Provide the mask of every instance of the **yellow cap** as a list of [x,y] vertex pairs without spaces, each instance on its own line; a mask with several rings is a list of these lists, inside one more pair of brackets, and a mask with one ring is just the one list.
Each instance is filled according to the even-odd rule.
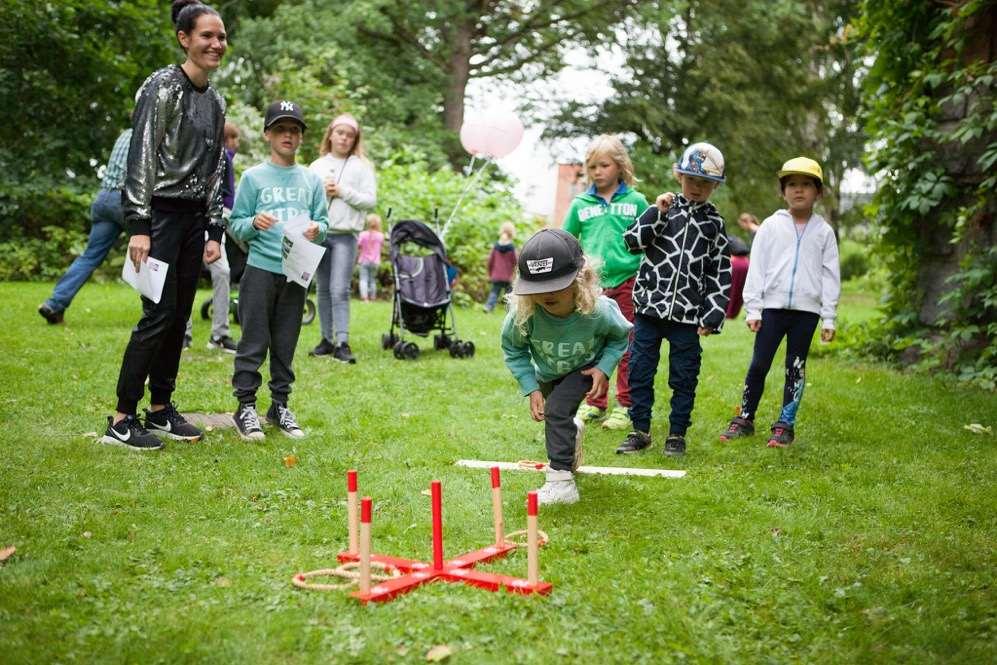
[[789,160],[783,164],[782,169],[777,173],[780,179],[788,175],[797,174],[805,175],[816,178],[823,185],[823,175],[821,166],[814,160],[804,157],[798,157]]

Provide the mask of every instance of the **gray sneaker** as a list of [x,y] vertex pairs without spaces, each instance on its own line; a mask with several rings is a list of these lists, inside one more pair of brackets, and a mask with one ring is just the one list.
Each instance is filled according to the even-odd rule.
[[547,505],[559,503],[570,504],[576,503],[580,497],[574,478],[574,474],[570,471],[560,470],[555,470],[548,468],[546,472],[546,481],[537,494],[539,505]]

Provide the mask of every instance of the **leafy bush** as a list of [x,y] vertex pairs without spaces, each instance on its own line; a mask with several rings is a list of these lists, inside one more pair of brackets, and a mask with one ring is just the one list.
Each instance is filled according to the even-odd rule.
[[867,246],[857,242],[848,240],[843,240],[839,246],[841,280],[846,281],[866,275],[870,268],[870,259]]

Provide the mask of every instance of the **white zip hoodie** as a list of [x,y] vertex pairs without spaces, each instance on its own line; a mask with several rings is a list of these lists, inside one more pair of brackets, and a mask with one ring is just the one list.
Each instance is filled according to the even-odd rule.
[[329,153],[313,161],[309,168],[320,176],[323,180],[330,179],[339,184],[340,195],[329,201],[329,234],[350,233],[356,236],[365,229],[365,214],[376,206],[376,180],[373,168],[367,160],[351,155],[344,159],[335,157]]
[[743,295],[747,321],[760,320],[763,309],[784,309],[808,311],[819,314],[823,320],[822,328],[835,329],[836,309],[840,293],[840,277],[838,249],[833,229],[820,215],[813,214],[806,224],[798,228],[788,210],[779,210],[762,222],[752,244],[749,267]]

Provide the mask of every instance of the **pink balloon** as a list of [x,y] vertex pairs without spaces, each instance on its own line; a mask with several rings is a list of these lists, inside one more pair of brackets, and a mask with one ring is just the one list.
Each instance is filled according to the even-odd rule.
[[462,146],[471,154],[476,156],[484,153],[487,147],[486,127],[479,120],[466,120],[462,126],[460,132],[460,138]]
[[496,158],[501,158],[511,153],[521,142],[524,132],[524,127],[516,114],[508,111],[491,111],[482,116],[466,120],[460,132],[461,143],[466,150],[473,155],[484,155]]

